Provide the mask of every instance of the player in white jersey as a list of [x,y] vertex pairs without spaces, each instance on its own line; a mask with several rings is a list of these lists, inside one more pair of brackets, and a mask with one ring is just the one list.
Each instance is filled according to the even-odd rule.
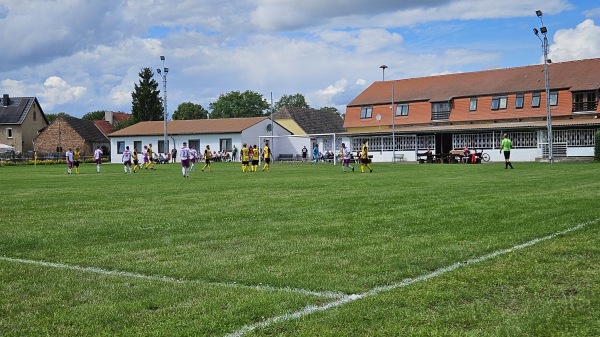
[[102,147],[98,146],[94,153],[94,158],[98,167],[96,167],[97,173],[100,173],[100,166],[102,162],[102,157],[103,153],[101,148]]
[[195,166],[195,163],[198,157],[198,153],[196,149],[193,147],[192,146],[189,150],[190,156],[190,171],[194,170]]
[[187,147],[187,143],[183,141],[183,145],[179,152],[180,156],[180,160],[182,168],[182,173],[184,178],[189,177],[190,167],[190,162],[191,150]]
[[73,157],[73,152],[71,147],[69,147],[67,152],[66,153],[66,159],[68,170],[68,174],[71,174],[74,160]]
[[128,173],[128,169],[130,174],[131,172],[132,174],[132,165],[131,161],[132,157],[132,153],[129,148],[129,146],[126,146],[126,148],[124,152],[123,153],[122,159],[124,164],[124,168],[125,174]]
[[354,168],[350,163],[351,152],[349,148],[345,146],[345,143],[342,143],[341,155],[342,157],[342,168],[345,173],[346,171],[347,173],[346,168],[347,167],[351,168],[352,172],[354,172]]

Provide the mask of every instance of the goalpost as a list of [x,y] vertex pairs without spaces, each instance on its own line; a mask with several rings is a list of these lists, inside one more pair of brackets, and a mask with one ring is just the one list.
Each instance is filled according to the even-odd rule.
[[[319,134],[289,135],[278,136],[270,135],[259,136],[259,146],[264,146],[265,141],[269,141],[269,146],[272,152],[280,154],[284,153],[287,154],[300,155],[303,146],[308,145],[309,156],[312,156],[312,145],[316,142],[319,146],[320,152],[324,153],[330,150],[333,154],[333,164],[336,165],[338,160],[337,157],[338,152],[337,149],[339,147],[337,143],[341,138],[336,137],[336,133],[321,133]],[[261,164],[262,158],[259,156],[259,165]],[[276,158],[272,158],[273,161]]]

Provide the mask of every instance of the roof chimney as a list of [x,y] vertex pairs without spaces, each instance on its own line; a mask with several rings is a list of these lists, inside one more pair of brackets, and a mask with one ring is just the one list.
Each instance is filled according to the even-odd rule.
[[3,105],[4,107],[8,107],[9,103],[9,94],[3,94],[3,100],[2,98]]
[[105,115],[104,120],[108,122],[112,125],[114,125],[114,122],[113,113],[114,112],[105,110]]

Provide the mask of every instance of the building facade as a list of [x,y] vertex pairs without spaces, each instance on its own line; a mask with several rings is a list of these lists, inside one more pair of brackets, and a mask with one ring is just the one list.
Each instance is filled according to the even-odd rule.
[[14,152],[26,155],[30,152],[34,151],[34,140],[42,129],[48,125],[48,122],[39,103],[35,97],[11,97],[4,93],[0,107],[0,143],[9,145],[14,147]]
[[[531,66],[397,80],[375,82],[347,105],[345,124],[353,149],[357,149],[363,140],[368,140],[375,160],[392,161],[394,152],[401,153],[409,160],[417,160],[417,154],[431,148],[435,153],[444,154],[466,146],[488,152],[494,162],[504,160],[497,150],[504,132],[512,139],[514,148],[510,157],[515,161],[533,161],[548,157],[548,146],[546,98],[543,64]],[[590,157],[594,156],[595,133],[600,127],[598,104],[600,84],[600,58],[549,64],[550,84],[549,104],[551,113],[553,148],[553,157],[557,159],[571,157]]]

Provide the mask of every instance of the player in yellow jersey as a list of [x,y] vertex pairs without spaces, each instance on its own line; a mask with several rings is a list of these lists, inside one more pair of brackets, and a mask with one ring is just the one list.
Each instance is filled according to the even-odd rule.
[[257,147],[257,145],[253,145],[252,150],[252,171],[255,172],[256,172],[258,167],[259,161],[259,150]]
[[202,168],[201,171],[204,171],[205,168],[208,168],[209,171],[212,172],[211,163],[211,153],[209,145],[206,145],[206,147],[204,153],[205,164]]
[[133,148],[132,154],[132,158],[134,165],[133,170],[134,174],[135,172],[136,174],[139,167],[139,163],[137,150],[135,146]]
[[361,173],[364,173],[364,167],[367,166],[367,169],[368,167],[371,173],[373,170],[370,164],[368,154],[368,147],[366,139],[363,143],[361,151],[360,158],[361,164],[360,162],[361,169]]
[[152,170],[155,170],[154,155],[152,147],[152,144],[148,144],[147,151],[148,161],[146,164],[145,169],[146,169],[150,166]]
[[244,143],[240,153],[241,157],[242,165],[242,172],[246,172],[247,168],[249,171],[248,163],[249,165],[249,150],[246,143]]
[[266,141],[263,150],[263,156],[265,163],[262,169],[264,172],[265,168],[267,171],[271,171],[270,170],[271,152],[269,146],[268,141]]
[[75,167],[75,171],[77,175],[78,173],[81,156],[81,155],[79,147],[76,147],[75,151],[73,153],[73,161],[74,159],[73,166]]

